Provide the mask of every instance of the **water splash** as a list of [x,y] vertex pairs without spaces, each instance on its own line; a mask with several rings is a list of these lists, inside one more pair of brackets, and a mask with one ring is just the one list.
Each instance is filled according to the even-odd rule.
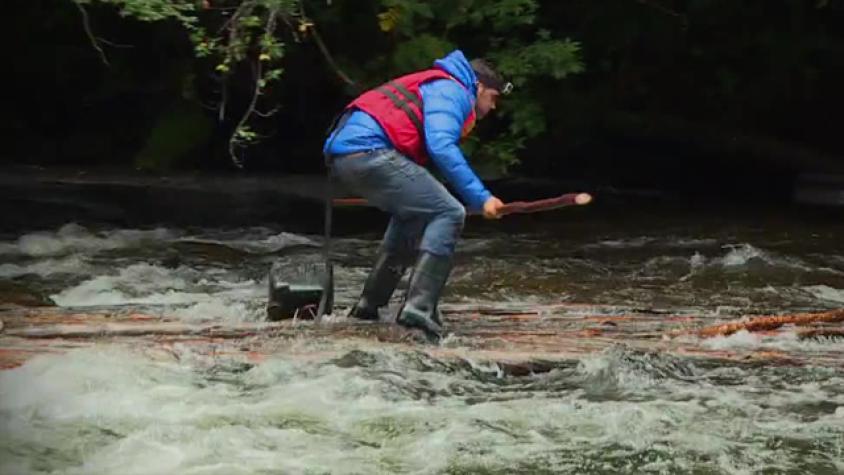
[[76,254],[65,257],[54,259],[50,258],[28,263],[19,264],[9,263],[0,264],[0,277],[7,278],[13,278],[30,275],[36,275],[40,277],[51,277],[63,275],[88,275],[94,272],[95,268],[91,263],[89,259],[82,255]]
[[139,263],[120,269],[116,274],[102,275],[86,280],[51,296],[58,305],[72,307],[138,305],[165,305],[163,311],[190,321],[218,319],[233,321],[255,320],[260,312],[256,307],[263,303],[266,293],[266,284],[260,281],[241,278],[222,269],[197,269],[181,266],[173,269],[146,263]]
[[844,289],[835,288],[825,285],[816,285],[812,286],[807,286],[802,288],[816,298],[840,304],[844,302]]
[[844,434],[844,378],[833,370],[759,369],[741,366],[709,366],[618,347],[580,361],[561,361],[552,372],[518,377],[508,376],[491,365],[462,360],[440,360],[425,353],[362,348],[324,360],[297,359],[293,353],[257,364],[244,364],[182,352],[179,360],[144,355],[109,345],[58,356],[40,357],[15,370],[0,373],[0,468],[5,474],[15,469],[28,473],[150,473],[259,473],[270,471],[350,473],[375,472],[456,472],[535,473],[543,470],[586,473],[719,470],[735,474],[746,470],[833,471],[842,464],[840,441]]
[[34,257],[67,255],[76,252],[87,253],[141,246],[145,244],[173,240],[177,235],[174,231],[163,228],[159,228],[151,230],[117,230],[97,232],[93,232],[84,227],[74,223],[70,223],[63,226],[54,232],[39,232],[22,235],[13,246],[9,244],[0,248],[4,254],[20,254]]

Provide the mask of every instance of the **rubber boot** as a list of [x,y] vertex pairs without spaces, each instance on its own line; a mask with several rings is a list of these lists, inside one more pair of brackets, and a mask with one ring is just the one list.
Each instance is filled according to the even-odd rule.
[[439,341],[442,336],[442,325],[438,310],[438,302],[442,291],[449,276],[452,266],[452,257],[439,256],[422,251],[414,269],[404,305],[397,318],[397,323],[406,327],[423,329],[430,340]]
[[374,265],[368,276],[358,302],[350,311],[348,316],[354,318],[365,320],[379,320],[378,309],[386,305],[396,288],[408,264],[408,257],[387,252],[380,252]]

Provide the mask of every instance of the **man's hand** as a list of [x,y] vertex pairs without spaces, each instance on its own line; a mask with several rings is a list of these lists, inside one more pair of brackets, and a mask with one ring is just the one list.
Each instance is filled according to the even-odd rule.
[[502,217],[500,213],[502,208],[504,207],[504,203],[501,200],[494,196],[492,196],[484,203],[483,208],[483,214],[486,219],[498,219]]

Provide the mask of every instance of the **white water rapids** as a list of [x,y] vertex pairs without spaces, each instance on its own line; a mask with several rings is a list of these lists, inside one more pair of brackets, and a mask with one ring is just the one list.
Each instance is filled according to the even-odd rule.
[[[175,356],[112,344],[35,357],[20,367],[0,372],[0,474],[512,473],[844,473],[844,374],[841,367],[720,364],[616,347],[583,358],[558,362],[550,372],[520,377],[506,375],[492,363],[440,361],[424,352],[337,342],[331,357],[300,359],[295,347],[318,344],[299,340],[265,361],[249,363],[195,354],[190,347],[176,348]],[[586,302],[641,307],[699,309],[733,315],[755,312],[820,310],[840,307],[844,299],[844,253],[833,234],[784,238],[783,234],[699,231],[601,235],[469,235],[461,246],[446,302],[508,303]],[[229,229],[96,229],[69,223],[61,228],[5,237],[0,244],[0,281],[12,282],[67,308],[132,308],[189,321],[239,322],[261,320],[270,263],[318,258],[320,239],[267,228]],[[338,240],[338,301],[347,306],[357,295],[378,243],[368,237]],[[706,342],[713,348],[785,348],[810,353],[844,345],[841,340],[798,341],[792,333],[763,337],[744,332]]]

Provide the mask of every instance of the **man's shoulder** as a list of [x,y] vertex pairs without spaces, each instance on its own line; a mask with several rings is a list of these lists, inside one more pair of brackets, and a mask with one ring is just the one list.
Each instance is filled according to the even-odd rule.
[[422,93],[423,101],[427,98],[432,100],[437,99],[447,99],[452,101],[463,109],[471,109],[471,101],[468,93],[465,88],[454,79],[446,78],[438,78],[424,83],[420,89]]

